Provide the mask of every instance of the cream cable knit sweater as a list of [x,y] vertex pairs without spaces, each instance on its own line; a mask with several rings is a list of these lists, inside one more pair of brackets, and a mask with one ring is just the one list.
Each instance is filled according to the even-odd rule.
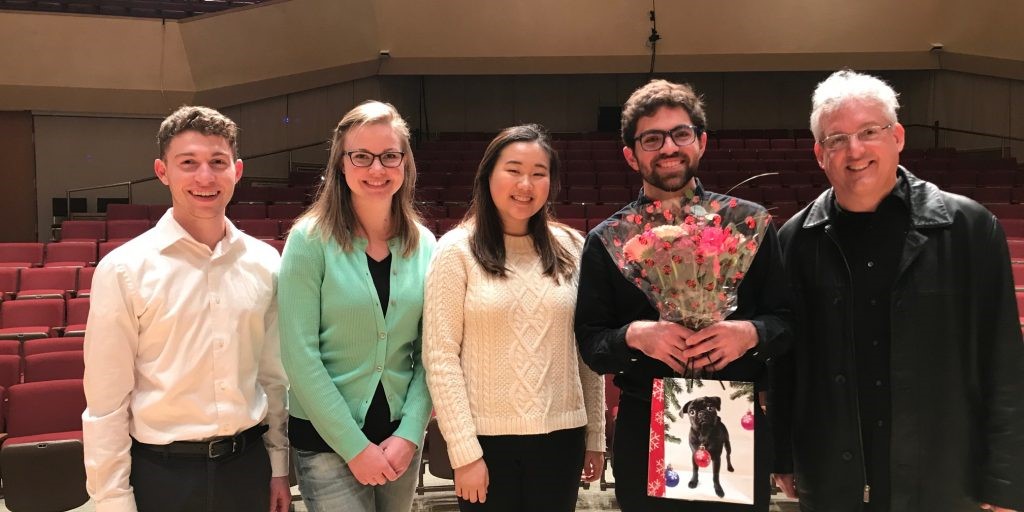
[[[574,335],[573,321],[578,275],[559,285],[543,274],[540,259],[529,237],[505,236],[507,279],[490,276],[479,266],[470,251],[468,231],[460,226],[439,239],[426,280],[422,356],[440,429],[446,440],[453,468],[463,466],[483,456],[477,435],[517,435],[539,434],[586,425],[586,450],[604,452],[604,386],[602,378],[589,369],[580,359]],[[583,238],[571,229],[554,226],[551,231],[578,261]]]

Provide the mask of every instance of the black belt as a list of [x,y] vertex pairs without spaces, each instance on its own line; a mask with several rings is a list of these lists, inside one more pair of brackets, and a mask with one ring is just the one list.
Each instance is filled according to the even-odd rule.
[[210,441],[195,442],[191,441],[177,441],[164,445],[158,445],[143,443],[133,439],[133,445],[141,448],[171,456],[204,457],[215,461],[233,455],[242,453],[251,445],[262,442],[262,436],[270,428],[266,425],[259,424],[233,436],[214,439]]

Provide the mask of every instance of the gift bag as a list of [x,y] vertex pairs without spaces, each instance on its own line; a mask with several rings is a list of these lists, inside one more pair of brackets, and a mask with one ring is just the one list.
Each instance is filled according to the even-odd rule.
[[685,500],[743,504],[754,504],[754,440],[753,383],[746,382],[683,378],[666,378],[653,381],[649,447],[648,496]]

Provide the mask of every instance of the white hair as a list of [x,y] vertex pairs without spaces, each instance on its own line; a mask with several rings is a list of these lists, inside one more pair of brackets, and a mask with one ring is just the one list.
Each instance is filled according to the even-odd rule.
[[898,95],[885,81],[873,76],[856,72],[849,69],[845,69],[834,73],[825,80],[818,84],[814,92],[812,102],[812,111],[810,117],[810,128],[816,140],[821,140],[823,136],[820,124],[822,117],[835,111],[847,101],[854,100],[873,102],[881,106],[889,122],[894,123],[898,121],[896,112],[899,108]]

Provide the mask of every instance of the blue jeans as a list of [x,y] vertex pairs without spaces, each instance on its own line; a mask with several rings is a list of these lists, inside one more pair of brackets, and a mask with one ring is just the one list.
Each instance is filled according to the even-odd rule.
[[331,452],[322,453],[296,449],[296,466],[298,473],[299,488],[306,506],[310,512],[334,512],[338,511],[369,512],[410,512],[417,483],[421,457],[421,449],[417,449],[407,470],[396,480],[380,486],[363,485],[354,477],[347,464],[337,453]]

